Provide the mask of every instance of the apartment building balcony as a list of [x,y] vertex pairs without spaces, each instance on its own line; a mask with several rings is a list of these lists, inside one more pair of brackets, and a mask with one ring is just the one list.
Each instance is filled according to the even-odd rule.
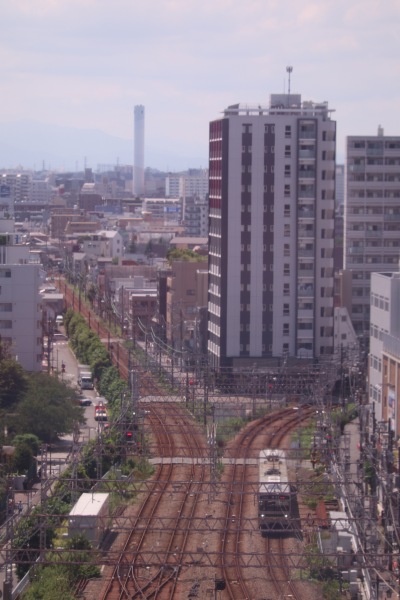
[[300,168],[298,172],[298,176],[299,180],[304,179],[306,179],[315,178],[316,172],[314,168]]
[[316,138],[316,131],[301,131],[300,129],[299,134],[299,140],[315,140]]
[[314,332],[312,328],[309,330],[298,330],[298,334],[297,338],[298,344],[301,344],[305,342],[308,342],[313,339],[314,335]]
[[348,166],[349,172],[365,172],[366,168],[366,165],[364,164],[351,164]]
[[301,238],[313,238],[313,240],[315,236],[315,232],[314,227],[310,228],[299,227],[298,230],[298,237]]
[[310,149],[308,150],[299,150],[298,155],[299,159],[311,159],[313,163],[315,160],[315,149]]
[[366,238],[381,238],[383,233],[382,230],[377,231],[373,231],[367,230],[364,233]]
[[303,309],[301,309],[297,311],[297,318],[298,320],[302,319],[305,320],[309,319],[313,319],[314,315],[313,314],[313,310],[311,309],[307,310]]
[[297,273],[298,277],[305,277],[309,278],[313,273],[313,269],[306,269],[298,268],[298,269]]
[[298,209],[298,213],[297,213],[299,218],[315,218],[315,212],[314,207],[310,207],[306,206],[308,207],[303,207]]
[[309,297],[313,297],[314,295],[314,287],[312,283],[308,283],[310,284],[302,284],[298,286],[298,297],[300,298]]

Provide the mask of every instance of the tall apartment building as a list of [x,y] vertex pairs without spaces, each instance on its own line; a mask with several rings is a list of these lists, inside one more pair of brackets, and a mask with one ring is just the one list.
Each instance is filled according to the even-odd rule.
[[344,232],[344,269],[352,272],[352,305],[351,316],[356,334],[367,338],[369,334],[370,316],[370,278],[372,272],[392,271],[398,267],[400,244],[400,137],[385,136],[380,127],[376,136],[348,136],[347,141],[345,213]]
[[215,369],[243,364],[262,364],[281,357],[313,358],[333,354],[333,269],[336,126],[327,103],[302,102],[298,94],[272,94],[269,108],[258,106],[233,105],[225,109],[223,117],[209,124],[209,247],[208,350],[211,363]]

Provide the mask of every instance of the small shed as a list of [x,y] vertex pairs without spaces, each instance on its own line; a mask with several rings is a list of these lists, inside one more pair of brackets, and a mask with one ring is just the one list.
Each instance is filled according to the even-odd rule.
[[103,534],[106,528],[109,514],[109,493],[83,493],[70,512],[68,518],[68,534],[70,537],[84,534],[94,547],[99,545]]

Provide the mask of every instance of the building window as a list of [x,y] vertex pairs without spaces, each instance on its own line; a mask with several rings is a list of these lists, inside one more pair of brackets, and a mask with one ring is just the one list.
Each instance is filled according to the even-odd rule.
[[12,329],[12,321],[10,320],[0,320],[0,329]]
[[0,312],[12,312],[12,303],[0,303]]
[[9,269],[0,269],[0,277],[11,278],[11,270]]
[[284,274],[285,276],[289,276],[290,274],[290,264],[284,264]]

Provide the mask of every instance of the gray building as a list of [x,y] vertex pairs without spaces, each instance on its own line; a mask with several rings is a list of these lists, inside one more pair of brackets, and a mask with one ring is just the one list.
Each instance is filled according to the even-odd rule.
[[311,358],[333,354],[333,269],[336,126],[327,103],[302,102],[298,94],[273,94],[269,107],[236,104],[227,108],[223,117],[210,123],[209,153],[209,246],[208,351],[211,363],[215,368],[230,367],[247,362],[251,365],[282,357]]
[[351,316],[356,333],[367,340],[369,334],[370,318],[370,273],[396,270],[399,261],[400,241],[400,137],[384,136],[383,129],[379,128],[377,136],[348,136],[347,141],[345,213],[344,218],[344,268],[352,273],[352,301]]

